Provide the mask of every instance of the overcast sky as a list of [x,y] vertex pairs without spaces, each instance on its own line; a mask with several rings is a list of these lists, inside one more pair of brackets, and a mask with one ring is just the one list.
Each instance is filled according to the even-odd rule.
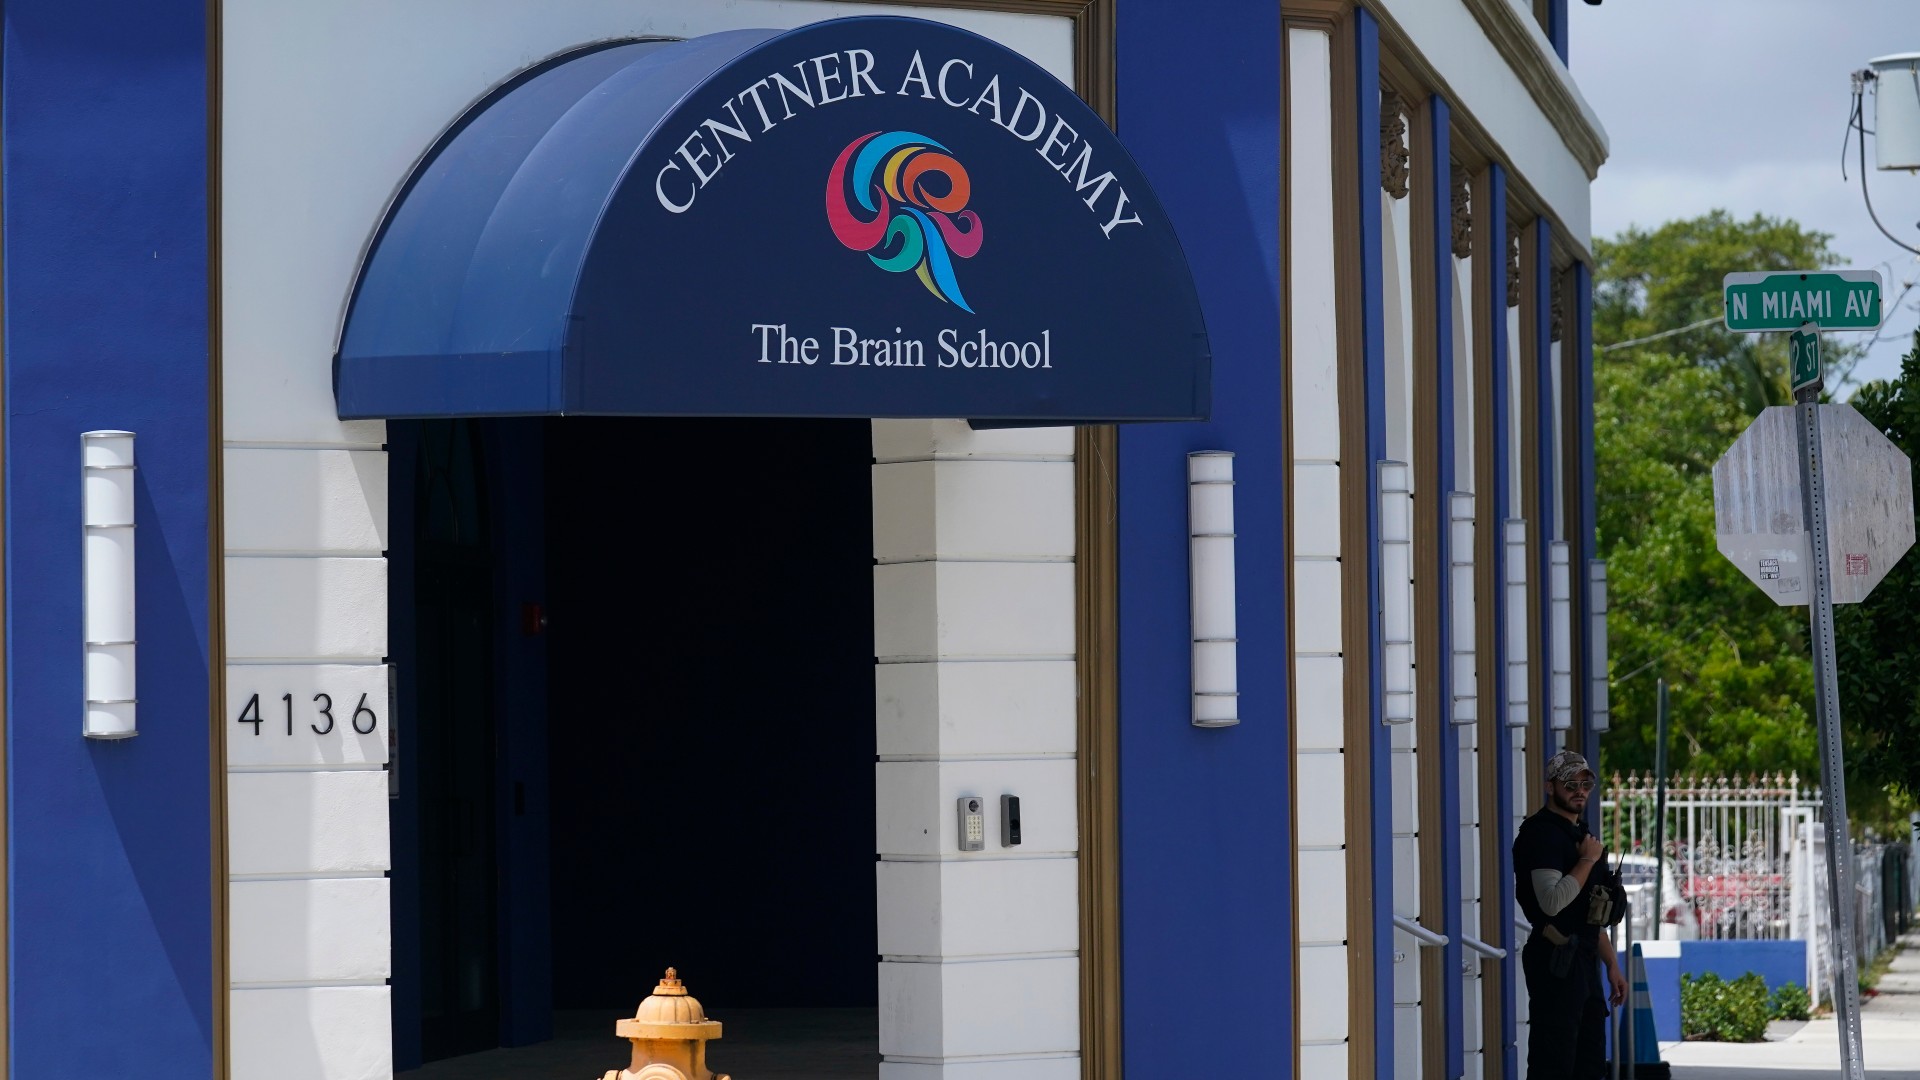
[[[1631,225],[1649,226],[1723,207],[1743,218],[1758,212],[1791,218],[1832,235],[1843,266],[1882,270],[1890,304],[1906,283],[1920,279],[1920,264],[1876,230],[1861,201],[1857,147],[1847,148],[1847,180],[1841,179],[1840,154],[1850,102],[1849,74],[1876,56],[1920,50],[1920,0],[1606,0],[1598,7],[1571,0],[1570,53],[1571,71],[1608,132],[1612,151],[1592,189],[1594,234],[1606,238]],[[1881,222],[1908,244],[1920,246],[1920,175],[1873,170],[1873,143],[1868,141],[1868,181]],[[1857,373],[1863,379],[1894,376],[1919,317],[1920,285],[1915,286]],[[1867,126],[1873,127],[1871,92]]]

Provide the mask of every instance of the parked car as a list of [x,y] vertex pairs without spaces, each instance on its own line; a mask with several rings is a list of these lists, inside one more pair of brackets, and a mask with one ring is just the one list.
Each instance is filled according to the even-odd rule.
[[1783,874],[1745,871],[1727,871],[1693,876],[1686,890],[1705,936],[1713,938],[1783,938],[1788,936],[1787,903],[1787,880]]
[[1610,861],[1618,861],[1621,880],[1629,895],[1635,940],[1654,939],[1654,915],[1658,914],[1658,940],[1697,940],[1700,936],[1699,920],[1693,906],[1683,895],[1672,860],[1666,859],[1660,887],[1661,895],[1656,906],[1653,895],[1656,862],[1652,855],[1636,853],[1613,857]]

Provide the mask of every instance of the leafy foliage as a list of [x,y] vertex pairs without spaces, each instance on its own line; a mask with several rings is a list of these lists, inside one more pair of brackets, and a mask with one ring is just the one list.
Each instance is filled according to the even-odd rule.
[[1713,463],[1744,427],[1748,418],[1716,386],[1716,373],[1683,358],[1658,354],[1596,365],[1596,457],[1600,550],[1609,563],[1609,626],[1615,723],[1606,743],[1609,768],[1650,768],[1653,764],[1657,678],[1672,682],[1670,758],[1674,771],[1718,774],[1813,770],[1816,761],[1814,731],[1807,708],[1812,699],[1811,665],[1799,610],[1778,607],[1720,555],[1716,547],[1711,474]]
[[1805,1021],[1810,1018],[1811,1002],[1809,991],[1797,982],[1789,981],[1783,983],[1774,989],[1768,1000],[1768,1013],[1770,1019],[1797,1021]]
[[[1849,777],[1853,785],[1892,790],[1909,802],[1920,797],[1920,553],[1910,551],[1863,603],[1836,608],[1836,648]],[[1916,332],[1912,350],[1903,357],[1899,379],[1864,384],[1849,402],[1911,458],[1920,448],[1920,332]]]
[[[1604,745],[1608,770],[1653,767],[1657,678],[1672,684],[1670,758],[1672,771],[1723,774],[1797,772],[1809,784],[1817,772],[1816,739],[1810,711],[1813,695],[1804,610],[1778,607],[1718,553],[1715,538],[1711,468],[1761,408],[1788,399],[1784,335],[1735,335],[1714,324],[1648,343],[1595,354],[1595,411],[1599,551],[1609,564],[1612,728]],[[1761,216],[1742,223],[1717,212],[1596,242],[1595,341],[1602,346],[1649,335],[1719,314],[1721,277],[1730,270],[1824,266],[1834,261],[1825,235]]]
[[1764,982],[1757,973],[1749,972],[1729,982],[1712,972],[1696,976],[1682,974],[1680,995],[1682,1039],[1738,1042],[1757,1042],[1763,1040],[1769,1016],[1769,1000]]

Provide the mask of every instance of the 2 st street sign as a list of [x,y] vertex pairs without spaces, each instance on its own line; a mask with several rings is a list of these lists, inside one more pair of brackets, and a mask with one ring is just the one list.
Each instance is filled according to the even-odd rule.
[[1790,335],[1791,389],[1796,393],[1805,387],[1815,387],[1823,382],[1823,374],[1818,331],[1810,324],[1803,324],[1802,328]]
[[1819,330],[1876,330],[1882,322],[1882,280],[1877,271],[1731,272],[1724,277],[1725,323],[1731,332],[1798,331],[1804,323],[1817,323]]

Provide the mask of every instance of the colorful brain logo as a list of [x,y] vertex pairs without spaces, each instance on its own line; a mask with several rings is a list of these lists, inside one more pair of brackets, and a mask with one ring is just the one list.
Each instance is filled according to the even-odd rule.
[[[893,273],[913,272],[932,294],[971,313],[954,273],[953,257],[970,258],[979,251],[983,237],[980,217],[966,208],[970,195],[970,180],[964,167],[937,141],[911,131],[872,132],[847,145],[832,167],[826,192],[827,215],[836,238],[848,249],[866,253],[876,266]],[[863,217],[849,201],[849,194],[868,215]]]

